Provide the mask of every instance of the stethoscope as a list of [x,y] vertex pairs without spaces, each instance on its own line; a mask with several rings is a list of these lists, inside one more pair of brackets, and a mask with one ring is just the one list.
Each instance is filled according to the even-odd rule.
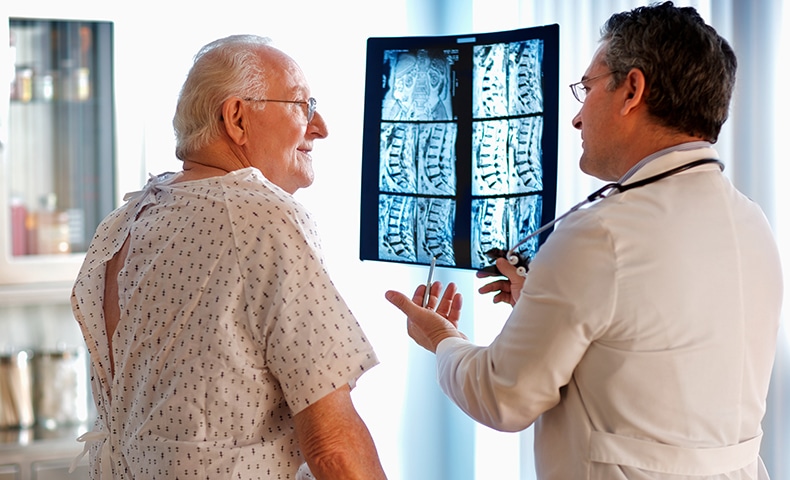
[[584,206],[607,197],[614,191],[621,193],[636,188],[641,187],[698,166],[715,163],[719,165],[720,169],[724,171],[724,164],[716,159],[707,158],[690,162],[644,179],[623,185],[617,182],[607,184],[597,190],[563,214],[547,223],[522,239],[503,254],[501,249],[494,249],[486,253],[489,257],[494,258],[501,256],[507,258],[510,264],[516,266],[519,275],[526,276],[529,259],[515,250],[531,239],[550,229],[553,225]]

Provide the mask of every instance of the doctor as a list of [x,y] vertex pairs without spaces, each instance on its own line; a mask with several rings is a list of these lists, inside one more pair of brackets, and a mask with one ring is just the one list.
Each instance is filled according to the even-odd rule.
[[[650,178],[644,185],[615,192],[562,220],[532,261],[527,278],[519,277],[503,258],[496,265],[508,277],[481,287],[481,293],[495,292],[494,302],[509,301],[514,307],[500,335],[488,346],[472,345],[457,328],[462,300],[451,282],[442,294],[439,283],[432,285],[427,308],[421,308],[425,286],[418,287],[411,299],[395,291],[386,292],[387,299],[406,314],[409,336],[436,355],[439,381],[444,392],[473,419],[501,431],[520,431],[535,423],[536,464],[538,479],[751,479],[768,477],[758,455],[781,306],[782,282],[777,246],[761,209],[733,187],[721,171],[713,145],[727,116],[735,79],[736,61],[732,48],[691,8],[677,8],[669,1],[613,15],[604,26],[600,45],[582,79],[570,88],[582,107],[572,123],[581,133],[584,151],[579,164],[584,173],[626,186]],[[724,159],[724,163],[756,161],[750,158]]]

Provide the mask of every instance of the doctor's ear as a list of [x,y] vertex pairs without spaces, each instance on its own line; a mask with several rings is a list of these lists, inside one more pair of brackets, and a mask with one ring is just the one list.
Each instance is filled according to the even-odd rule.
[[644,98],[646,94],[646,79],[644,73],[640,70],[636,68],[632,68],[626,75],[625,79],[622,86],[625,90],[626,95],[623,107],[623,113],[626,114],[636,107],[644,103]]

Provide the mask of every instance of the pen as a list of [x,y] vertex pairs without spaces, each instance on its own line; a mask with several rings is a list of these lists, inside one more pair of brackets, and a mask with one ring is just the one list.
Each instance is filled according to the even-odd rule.
[[432,279],[438,257],[441,256],[441,252],[432,258],[425,290],[423,301],[423,308],[427,307],[430,295],[430,290],[432,283]]

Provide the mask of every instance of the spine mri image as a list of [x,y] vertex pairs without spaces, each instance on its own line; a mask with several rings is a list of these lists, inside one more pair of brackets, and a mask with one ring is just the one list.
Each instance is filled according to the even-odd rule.
[[[544,205],[543,141],[545,122],[544,111],[543,38],[532,38],[527,40],[459,45],[383,49],[381,53],[380,114],[378,126],[377,211],[377,260],[426,264],[435,256],[439,265],[478,269],[492,263],[485,253],[494,248],[505,249],[541,226]],[[519,249],[525,256],[533,256],[538,247],[538,237]]]

